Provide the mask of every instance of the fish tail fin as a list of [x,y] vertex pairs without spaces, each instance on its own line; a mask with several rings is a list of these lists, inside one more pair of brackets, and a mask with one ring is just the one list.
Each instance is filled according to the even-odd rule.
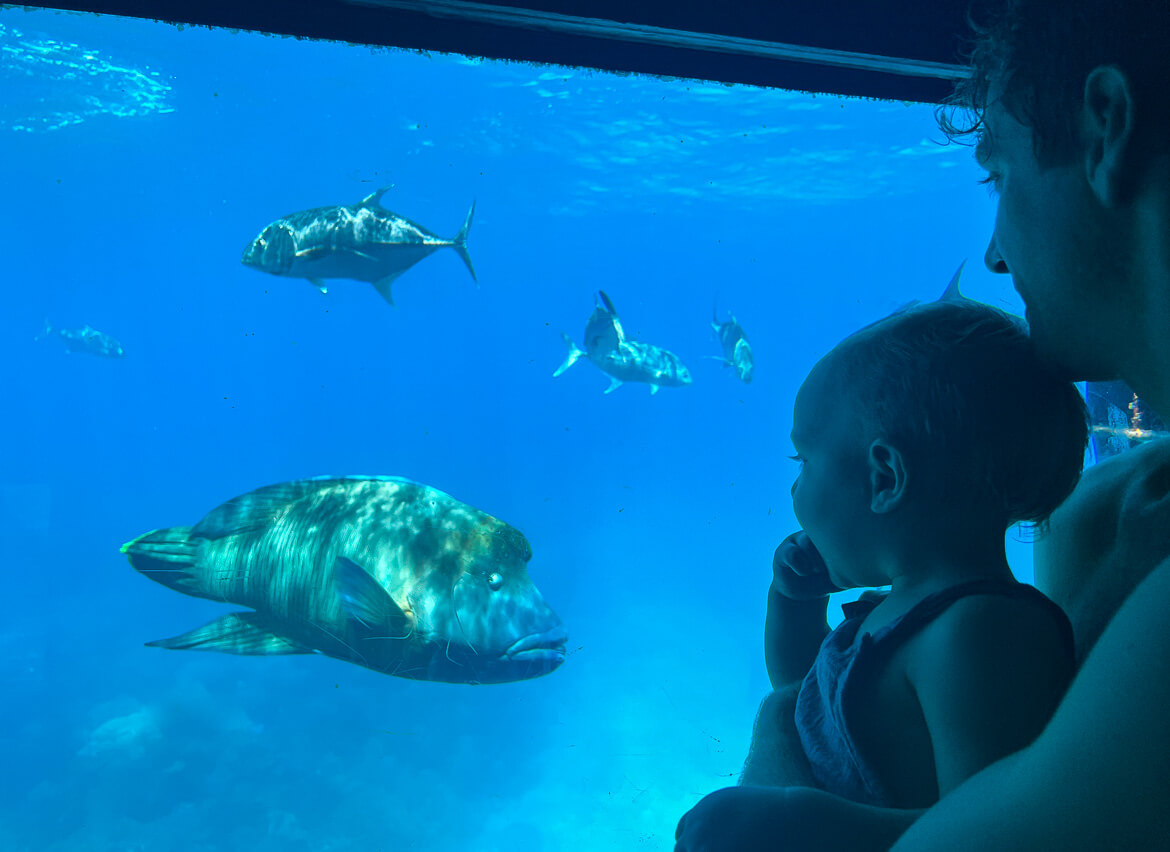
[[569,353],[564,362],[557,369],[553,374],[553,377],[557,377],[563,373],[577,361],[580,357],[586,353],[577,346],[567,334],[562,333],[562,336],[569,348]]
[[220,599],[206,592],[197,565],[199,543],[191,541],[189,534],[192,527],[173,527],[150,531],[123,545],[120,550],[127,556],[132,567],[145,576],[171,589],[193,596]]
[[478,286],[478,279],[468,250],[466,245],[469,231],[475,210],[475,201],[473,200],[463,225],[453,241],[453,247],[465,264],[468,269],[471,276]]

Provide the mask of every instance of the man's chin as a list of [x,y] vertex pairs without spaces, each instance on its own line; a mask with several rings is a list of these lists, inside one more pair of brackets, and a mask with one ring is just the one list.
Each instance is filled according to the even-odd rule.
[[1030,326],[1030,337],[1034,351],[1041,363],[1051,370],[1063,380],[1077,382],[1083,381],[1096,382],[1112,381],[1120,378],[1116,371],[1094,360],[1086,351],[1084,347],[1079,347],[1068,336],[1060,335],[1053,338],[1034,326]]

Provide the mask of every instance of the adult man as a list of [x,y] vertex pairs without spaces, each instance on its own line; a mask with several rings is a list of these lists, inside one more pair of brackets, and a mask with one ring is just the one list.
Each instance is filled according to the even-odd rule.
[[[1053,520],[1049,543],[1037,555],[1037,584],[1068,609],[1086,659],[1048,727],[1030,746],[978,773],[923,814],[869,808],[805,788],[741,787],[718,791],[700,802],[679,824],[677,851],[731,850],[887,850],[897,852],[1170,849],[1170,628],[1165,612],[1170,596],[1170,445],[1169,441],[1152,443],[1093,469]],[[1027,307],[1033,342],[1042,355],[1075,379],[1124,378],[1154,411],[1170,412],[1170,49],[1170,4],[1161,0],[1011,0],[982,36],[973,59],[976,74],[959,95],[980,117],[977,156],[1001,198],[986,261],[995,272],[1009,272]]]

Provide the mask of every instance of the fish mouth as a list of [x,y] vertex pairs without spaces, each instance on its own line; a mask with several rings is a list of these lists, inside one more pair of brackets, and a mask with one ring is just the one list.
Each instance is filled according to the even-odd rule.
[[514,642],[504,653],[504,657],[511,660],[531,660],[558,657],[563,659],[568,635],[566,628],[562,625],[558,625],[546,631],[529,634]]

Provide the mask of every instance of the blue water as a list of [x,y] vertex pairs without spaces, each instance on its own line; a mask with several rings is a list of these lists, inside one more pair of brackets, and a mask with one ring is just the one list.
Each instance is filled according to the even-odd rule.
[[[794,394],[809,367],[844,335],[912,299],[935,299],[965,257],[967,294],[1018,309],[1009,284],[981,268],[993,210],[968,147],[942,145],[929,107],[329,44],[116,19],[8,9],[0,11],[0,162],[4,305],[0,323],[7,414],[0,422],[0,540],[7,563],[0,637],[0,848],[7,850],[315,850],[532,850],[670,849],[676,819],[705,792],[733,782],[746,752],[755,706],[768,687],[760,646],[772,548],[792,529],[788,432]],[[481,687],[407,681],[321,657],[244,658],[142,647],[207,622],[229,608],[172,592],[133,572],[118,546],[150,528],[193,523],[224,500],[269,483],[331,473],[407,475],[516,525],[532,542],[531,576],[572,634],[565,665],[541,680]],[[334,280],[324,297],[304,280],[273,277],[241,266],[240,251],[271,220],[298,209],[353,202],[389,183],[385,205],[446,237],[456,233],[473,198],[478,205],[469,243],[481,285],[476,287],[454,251],[441,250],[398,279],[393,309],[366,283]],[[695,384],[658,392],[630,383],[605,396],[608,378],[586,361],[553,379],[566,353],[561,331],[579,340],[597,288],[609,292],[631,336],[673,349],[690,368]],[[741,321],[755,349],[756,375],[750,387],[720,366],[710,320],[714,302]],[[66,353],[58,340],[34,340],[46,318],[59,327],[93,326],[122,341],[125,361]],[[1013,543],[1010,554],[1022,578],[1030,579],[1029,550]]]

